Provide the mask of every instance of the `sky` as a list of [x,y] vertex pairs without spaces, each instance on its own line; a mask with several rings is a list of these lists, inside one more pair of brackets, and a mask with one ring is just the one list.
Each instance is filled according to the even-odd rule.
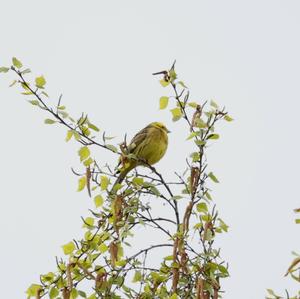
[[[221,183],[214,186],[213,195],[221,217],[230,227],[229,233],[220,237],[218,243],[229,266],[231,276],[223,282],[224,299],[251,299],[264,298],[268,287],[284,294],[284,289],[297,290],[297,284],[283,277],[292,258],[291,251],[299,250],[299,228],[294,223],[293,208],[299,208],[299,181],[300,153],[299,130],[300,93],[299,84],[300,62],[300,1],[285,0],[221,1],[138,0],[116,1],[91,0],[85,1],[30,0],[22,1],[11,0],[2,2],[0,24],[1,41],[0,54],[0,66],[10,65],[12,56],[16,56],[37,75],[43,74],[47,81],[47,91],[55,101],[63,93],[63,102],[72,114],[79,117],[82,112],[87,112],[91,120],[110,135],[120,141],[125,133],[130,136],[153,120],[163,121],[171,131],[169,149],[163,160],[156,167],[169,175],[171,171],[183,169],[186,155],[190,149],[182,123],[172,123],[169,111],[158,111],[158,99],[169,91],[162,88],[151,74],[169,67],[176,58],[178,74],[191,89],[191,98],[196,101],[214,100],[229,111],[235,122],[222,124],[219,130],[221,139],[209,148],[208,161]],[[73,238],[81,237],[81,218],[93,204],[86,194],[76,192],[77,178],[71,174],[71,167],[79,167],[77,152],[78,146],[74,142],[65,143],[65,129],[43,124],[45,114],[28,104],[15,88],[7,87],[14,76],[0,74],[1,126],[1,141],[0,154],[2,158],[0,227],[2,239],[0,249],[2,260],[1,297],[6,298],[25,298],[25,291],[30,284],[38,281],[39,274],[55,270],[55,256],[63,256],[61,246]],[[99,151],[94,153],[101,163],[113,162],[114,156]]]

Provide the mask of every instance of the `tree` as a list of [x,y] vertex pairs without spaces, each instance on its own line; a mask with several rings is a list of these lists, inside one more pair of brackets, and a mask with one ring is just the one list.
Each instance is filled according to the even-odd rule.
[[[82,219],[84,226],[84,234],[80,240],[73,240],[62,246],[66,259],[56,259],[57,269],[40,276],[40,283],[31,285],[26,292],[28,297],[40,298],[44,297],[70,299],[81,297],[86,298],[167,298],[171,299],[180,298],[214,299],[219,298],[222,292],[220,279],[228,277],[228,267],[220,256],[220,249],[214,247],[214,240],[219,233],[227,232],[228,227],[219,216],[211,195],[210,185],[219,182],[207,163],[206,153],[208,145],[220,137],[215,131],[216,125],[220,120],[233,121],[224,108],[220,109],[214,101],[201,103],[191,102],[189,90],[183,81],[178,80],[174,64],[170,69],[153,74],[160,76],[160,84],[173,93],[169,96],[162,96],[159,100],[160,109],[166,109],[169,105],[173,122],[181,120],[187,131],[187,139],[193,143],[194,151],[186,158],[186,169],[179,173],[174,170],[167,170],[175,174],[173,181],[167,181],[161,171],[150,165],[144,168],[138,168],[128,175],[123,184],[119,184],[112,190],[112,185],[117,176],[115,168],[108,165],[103,166],[93,158],[91,146],[115,153],[116,159],[126,163],[127,158],[138,159],[127,152],[126,135],[122,146],[115,146],[105,132],[101,133],[97,126],[84,113],[76,120],[70,116],[60,97],[55,104],[51,101],[45,89],[46,81],[43,76],[37,77],[33,83],[26,79],[31,70],[25,67],[15,56],[10,67],[0,67],[0,73],[12,72],[17,76],[10,86],[21,86],[21,94],[29,98],[29,103],[47,113],[50,117],[45,119],[45,124],[60,125],[66,129],[66,141],[73,139],[79,144],[78,154],[82,165],[82,170],[73,172],[78,178],[78,191],[87,190],[88,195],[93,199],[95,206],[89,217]],[[162,237],[153,240],[150,246],[130,249],[137,228],[156,230]],[[173,217],[163,217],[153,209],[155,199],[163,202],[172,212]],[[160,257],[160,265],[153,265],[153,253]],[[88,282],[84,287],[82,282]]]

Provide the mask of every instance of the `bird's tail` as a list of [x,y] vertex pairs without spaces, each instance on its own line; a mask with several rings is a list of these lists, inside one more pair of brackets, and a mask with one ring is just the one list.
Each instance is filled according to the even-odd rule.
[[121,170],[119,175],[114,184],[111,190],[113,191],[114,187],[118,184],[121,184],[122,182],[125,178],[128,173],[132,168],[128,167],[128,168]]

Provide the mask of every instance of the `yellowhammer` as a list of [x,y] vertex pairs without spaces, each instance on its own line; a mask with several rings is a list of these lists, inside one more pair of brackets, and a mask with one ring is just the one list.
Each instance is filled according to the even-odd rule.
[[127,151],[128,154],[133,154],[135,157],[135,159],[129,159],[123,163],[123,167],[119,170],[120,174],[116,181],[114,185],[121,183],[129,172],[133,169],[139,165],[143,165],[143,161],[151,165],[157,163],[164,155],[167,149],[168,145],[168,135],[166,135],[170,132],[165,126],[165,125],[159,122],[153,122],[137,133],[132,140],[129,145]]

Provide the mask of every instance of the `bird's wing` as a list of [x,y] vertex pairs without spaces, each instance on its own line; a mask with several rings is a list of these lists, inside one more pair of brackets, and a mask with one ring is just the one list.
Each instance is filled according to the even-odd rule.
[[145,140],[147,137],[149,133],[149,127],[147,126],[136,134],[131,141],[129,145],[129,153],[135,153],[135,149],[139,147]]

